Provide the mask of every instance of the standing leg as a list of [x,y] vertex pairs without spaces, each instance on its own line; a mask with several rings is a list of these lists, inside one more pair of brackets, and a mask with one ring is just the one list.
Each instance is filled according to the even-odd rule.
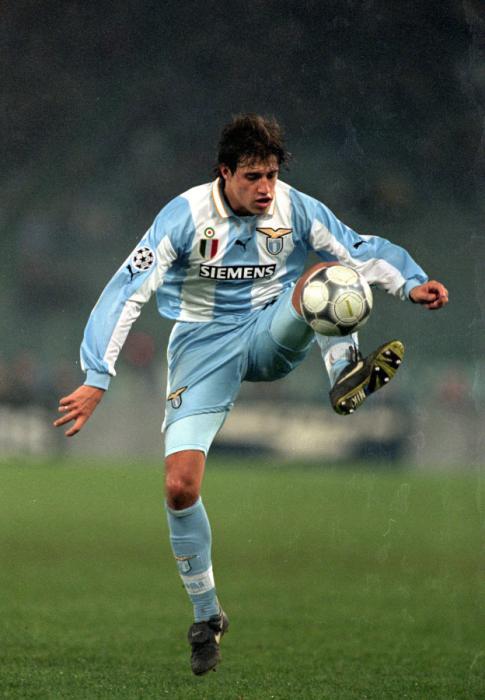
[[[214,668],[220,660],[219,642],[228,627],[228,620],[217,599],[211,560],[211,527],[200,495],[205,466],[206,454],[215,435],[224,421],[226,412],[219,413],[188,416],[172,424],[166,431],[165,445],[167,454],[165,461],[166,468],[165,483],[167,517],[171,544],[180,576],[193,606],[195,623],[189,629],[188,638],[192,648],[191,663],[192,671],[198,676]],[[186,449],[190,445],[199,449]]]
[[169,455],[166,459],[166,505],[171,544],[180,576],[193,605],[195,622],[208,620],[220,612],[217,600],[211,560],[211,531],[209,521],[200,494],[205,465],[205,456],[203,452],[194,450],[185,450]]

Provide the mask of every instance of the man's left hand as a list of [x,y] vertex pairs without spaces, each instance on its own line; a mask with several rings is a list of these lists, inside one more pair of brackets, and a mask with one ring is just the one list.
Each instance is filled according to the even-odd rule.
[[448,303],[448,291],[444,286],[444,285],[434,280],[431,280],[412,289],[409,295],[413,302],[423,305],[432,310],[441,308]]

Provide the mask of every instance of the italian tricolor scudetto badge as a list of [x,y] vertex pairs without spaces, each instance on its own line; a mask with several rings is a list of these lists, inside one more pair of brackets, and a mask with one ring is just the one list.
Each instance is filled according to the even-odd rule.
[[200,241],[200,247],[199,245],[200,254],[203,258],[208,259],[212,258],[216,255],[218,248],[218,239],[204,240],[206,239]]

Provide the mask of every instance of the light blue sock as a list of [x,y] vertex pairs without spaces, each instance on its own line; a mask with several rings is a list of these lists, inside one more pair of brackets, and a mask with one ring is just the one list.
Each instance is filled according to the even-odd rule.
[[328,374],[331,386],[333,386],[341,371],[348,365],[351,360],[349,346],[358,349],[358,337],[357,333],[348,336],[338,337],[324,336],[316,333],[315,336],[321,352]]
[[200,622],[218,614],[220,609],[216,594],[211,559],[211,531],[209,521],[200,497],[191,507],[181,510],[174,510],[166,505],[171,545],[182,581],[193,604],[195,622]]

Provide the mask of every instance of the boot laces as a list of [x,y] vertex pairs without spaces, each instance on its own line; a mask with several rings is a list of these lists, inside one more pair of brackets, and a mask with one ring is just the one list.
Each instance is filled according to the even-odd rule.
[[356,345],[349,345],[349,359],[351,364],[356,364],[358,361],[363,359],[362,353],[360,351]]

